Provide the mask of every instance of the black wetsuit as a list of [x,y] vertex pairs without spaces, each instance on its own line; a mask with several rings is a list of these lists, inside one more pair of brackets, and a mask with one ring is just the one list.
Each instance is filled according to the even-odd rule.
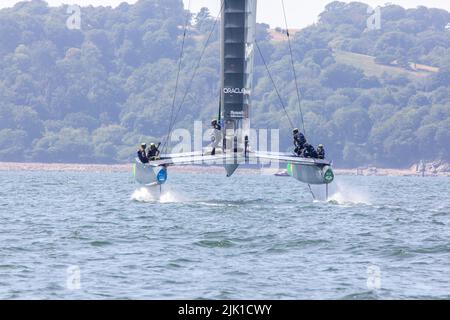
[[312,145],[306,145],[304,151],[303,149],[302,156],[305,158],[318,158],[318,155],[316,151]]
[[294,134],[294,144],[295,148],[294,152],[298,155],[300,155],[302,152],[304,148],[305,142],[306,144],[306,139],[304,135],[300,132]]
[[146,155],[145,150],[138,150],[137,154],[140,161],[145,164],[149,162],[149,160],[147,156]]
[[317,151],[317,155],[318,159],[325,159],[325,152],[324,148],[318,148]]
[[159,152],[158,148],[153,148],[155,149],[149,149],[148,153],[147,154],[147,158],[150,160],[148,161],[153,161],[158,157],[160,152]]

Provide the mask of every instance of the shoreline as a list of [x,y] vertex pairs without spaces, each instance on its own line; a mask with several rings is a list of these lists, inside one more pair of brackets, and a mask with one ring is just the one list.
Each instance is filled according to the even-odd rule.
[[[5,162],[0,162],[0,171],[37,171],[60,172],[102,172],[106,173],[125,172],[131,172],[133,164],[78,164],[56,163],[27,163]],[[421,176],[422,174],[410,169],[377,168],[376,171],[371,170],[345,169],[334,168],[335,175],[366,176],[396,176],[400,177],[411,176]],[[187,173],[219,173],[223,172],[223,168],[219,166],[209,166],[200,168],[199,166],[183,166],[170,168],[172,172]],[[261,174],[261,170],[250,168],[241,168],[236,174]],[[424,176],[450,177],[450,172],[434,173],[428,172]],[[265,169],[265,174],[271,175],[283,170]]]

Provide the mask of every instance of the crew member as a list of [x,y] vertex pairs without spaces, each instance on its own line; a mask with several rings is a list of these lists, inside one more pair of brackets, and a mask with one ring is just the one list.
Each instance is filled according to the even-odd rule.
[[214,119],[213,119],[211,123],[211,124],[214,130],[215,129],[220,131],[221,129],[221,127],[219,123],[218,124],[218,120]]
[[306,143],[305,142],[303,151],[301,155],[301,156],[305,158],[317,158],[318,156],[316,151],[313,146],[308,143]]
[[149,161],[154,161],[158,159],[159,159],[160,152],[159,150],[160,142],[157,147],[155,144],[156,143],[151,143],[150,147],[147,154],[147,157]]
[[301,155],[306,143],[306,139],[304,135],[298,130],[300,129],[295,128],[293,131],[294,145],[295,149],[294,150],[295,154],[300,155]]
[[211,135],[212,148],[211,155],[215,155],[216,149],[219,145],[222,138],[221,126],[220,125],[216,119],[212,120],[211,124],[213,131]]
[[323,159],[321,160],[325,159],[325,153],[324,146],[322,144],[319,144],[318,148],[317,146],[317,155],[318,159]]
[[138,157],[141,162],[145,164],[149,162],[149,160],[146,154],[146,149],[147,147],[145,143],[142,143],[140,148],[137,152]]

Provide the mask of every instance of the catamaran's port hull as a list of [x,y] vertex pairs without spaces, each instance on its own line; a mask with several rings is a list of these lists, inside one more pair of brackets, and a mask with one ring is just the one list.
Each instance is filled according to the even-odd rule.
[[149,186],[156,186],[164,184],[167,180],[167,168],[164,166],[153,166],[146,164],[141,163],[140,161],[136,161],[134,165],[133,171],[136,182],[142,185]]

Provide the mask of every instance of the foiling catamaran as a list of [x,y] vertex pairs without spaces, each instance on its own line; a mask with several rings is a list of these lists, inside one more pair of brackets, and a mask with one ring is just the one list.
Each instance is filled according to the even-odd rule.
[[[273,161],[287,165],[287,171],[289,175],[301,182],[310,185],[326,185],[328,199],[328,186],[334,179],[331,161],[309,158],[304,158],[288,153],[252,151],[249,140],[250,128],[251,91],[253,86],[254,46],[261,52],[255,38],[257,0],[222,0],[221,14],[221,91],[219,107],[219,120],[222,125],[223,139],[221,148],[213,156],[210,150],[186,153],[161,155],[160,159],[144,165],[137,159],[134,168],[134,175],[137,182],[142,185],[149,186],[162,186],[167,180],[168,167],[173,166],[200,165],[216,165],[220,164],[224,166],[228,177],[232,176],[238,167],[242,164],[253,163],[261,161]],[[297,84],[298,99],[300,104],[300,97]],[[292,59],[293,70],[295,75],[294,63]],[[182,54],[179,59],[181,64]]]

